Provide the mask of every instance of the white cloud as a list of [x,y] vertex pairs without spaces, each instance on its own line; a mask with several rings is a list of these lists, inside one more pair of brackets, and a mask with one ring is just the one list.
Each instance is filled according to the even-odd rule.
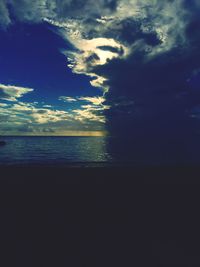
[[60,121],[71,120],[72,118],[68,112],[63,110],[58,110],[37,106],[37,104],[31,103],[18,102],[9,106],[9,108],[8,112],[11,113],[17,117],[22,117],[29,122],[40,124],[50,123],[51,122],[56,122]]
[[73,103],[77,102],[75,103],[80,103],[81,101],[85,102],[89,102],[96,106],[101,105],[105,102],[106,98],[102,96],[86,97],[88,96],[80,97],[73,97],[61,96],[60,95],[59,100],[66,102]]
[[[76,9],[75,16],[69,16],[68,13],[59,20],[56,15],[55,18],[46,19],[49,23],[58,27],[62,36],[74,46],[75,51],[65,51],[64,53],[68,59],[68,65],[75,73],[84,74],[92,78],[91,82],[92,86],[103,88],[104,92],[108,92],[109,88],[107,81],[110,79],[97,73],[96,68],[107,64],[109,60],[118,59],[125,60],[130,54],[134,54],[136,48],[144,51],[146,55],[146,60],[150,60],[159,54],[171,50],[177,46],[186,44],[185,29],[187,25],[188,11],[183,6],[183,1],[177,0],[172,1],[148,0],[123,0],[115,1],[116,5],[114,9],[109,9],[108,4],[106,8],[105,1],[97,0],[92,6],[90,1],[84,1],[81,15]],[[142,38],[146,34],[153,34],[159,39],[160,43],[154,46],[145,42]],[[123,36],[126,29],[127,20],[132,22],[132,29],[129,34],[129,37],[134,36],[132,43]],[[142,33],[137,37],[138,32]]]
[[[50,105],[43,105],[43,108],[52,108],[52,106]],[[37,104],[38,104],[38,103],[37,102]]]
[[0,1],[0,26],[1,24],[4,28],[5,27],[10,24],[11,20],[10,17],[5,1]]
[[[102,130],[105,122],[105,117],[102,112],[107,108],[102,103],[106,100],[102,97],[76,97],[74,98],[65,96],[61,96],[59,100],[70,103],[71,107],[66,107],[66,109],[56,108],[53,106],[45,103],[33,102],[27,102],[19,101],[19,99],[26,94],[33,91],[33,89],[29,88],[0,84],[0,99],[8,101],[5,103],[0,103],[0,125],[1,129],[0,133],[4,133],[5,131],[12,132],[17,130],[23,132],[41,132],[59,132],[57,131],[80,130],[89,129]],[[83,105],[86,103],[90,103],[90,105]]]
[[74,115],[75,113],[74,117],[76,120],[84,122],[85,121],[93,121],[103,123],[107,122],[106,121],[106,119],[104,115],[102,115],[98,114],[97,110],[92,109],[88,106],[81,109],[73,110]]
[[[136,44],[140,45],[147,55],[148,60],[159,54],[170,50],[178,45],[182,45],[186,42],[185,33],[185,28],[188,22],[189,11],[183,7],[184,1],[178,0],[169,1],[153,0],[125,0],[111,1],[99,0],[95,1],[91,0],[80,0],[75,3],[71,0],[64,0],[60,1],[54,0],[37,0],[33,1],[27,0],[20,1],[16,0],[9,0],[9,4],[15,17],[21,21],[28,21],[32,23],[37,23],[45,20],[49,23],[56,26],[61,35],[75,47],[74,51],[67,51],[63,52],[67,56],[69,64],[67,65],[76,73],[86,74],[92,78],[91,85],[98,87],[102,87],[106,92],[109,88],[107,84],[108,77],[101,75],[96,72],[96,67],[105,65],[109,60],[118,59],[124,60],[130,53],[134,53]],[[0,5],[0,24],[5,26],[11,24],[11,16],[7,4],[8,0],[1,0]],[[160,44],[153,46],[141,41],[141,35],[136,36],[139,31],[144,35],[150,33],[155,34],[160,41]],[[129,36],[134,36],[132,43],[124,37],[127,21],[132,21],[131,30]],[[191,2],[199,9],[199,4],[197,0]]]
[[[59,34],[65,39],[72,44],[73,48],[71,51],[62,51],[66,56],[68,60],[68,65],[74,73],[84,74],[90,77],[92,86],[101,88],[106,93],[109,89],[109,75],[101,71],[101,68],[113,60],[119,60],[124,61],[131,55],[137,54],[138,50],[142,51],[147,61],[178,46],[182,47],[187,45],[187,41],[185,35],[185,30],[188,24],[190,15],[190,11],[183,6],[185,1],[177,0],[116,0],[111,1],[99,0],[81,0],[77,1],[69,0],[33,0],[35,1],[25,0],[21,1],[15,0],[1,0],[0,5],[0,24],[7,27],[11,22],[11,16],[9,10],[12,10],[13,16],[20,21],[34,23],[45,21],[56,27]],[[156,45],[150,43],[144,38],[149,34],[153,35],[159,40]],[[199,2],[196,0],[191,0],[194,7],[199,8]],[[69,98],[65,100],[70,103],[75,101]],[[17,98],[14,95],[13,100]],[[10,7],[8,9],[8,1]]]
[[9,105],[5,103],[0,103],[0,107],[7,107]]
[[14,132],[17,134],[26,134],[26,132],[39,133],[47,133],[58,134],[70,131],[91,131],[103,131],[104,129],[105,117],[102,113],[103,109],[101,106],[89,105],[75,107],[68,110],[56,108],[50,105],[42,105],[39,103],[32,102],[34,103],[21,102],[20,101],[16,102],[0,103],[0,134],[10,133]]
[[78,100],[75,98],[65,96],[61,96],[60,95],[59,100],[66,102],[73,103],[71,102],[75,102]]
[[104,112],[106,110],[110,108],[110,106],[104,104],[105,100],[106,100],[105,97],[101,96],[87,97],[78,97],[71,99],[74,101],[68,101],[68,97],[63,96],[59,98],[59,99],[65,102],[67,102],[76,103],[76,104],[71,110],[75,120],[81,121],[83,122],[90,121],[104,123],[106,122],[106,118]]
[[91,103],[96,106],[101,105],[105,102],[105,98],[103,97],[98,96],[96,97],[79,97],[78,100],[86,101]]
[[24,95],[33,91],[33,89],[29,88],[21,87],[10,85],[8,85],[0,84],[0,99],[11,101],[17,101],[17,99],[23,97]]

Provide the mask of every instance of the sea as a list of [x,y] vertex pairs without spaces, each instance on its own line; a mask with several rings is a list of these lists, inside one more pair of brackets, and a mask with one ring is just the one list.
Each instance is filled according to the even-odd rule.
[[84,165],[82,166],[90,165],[101,165],[106,164],[113,163],[113,159],[111,155],[107,152],[107,144],[108,140],[107,137],[65,137],[56,137],[20,136],[10,136],[1,138],[1,140],[5,141],[6,145],[0,147],[0,165],[30,165],[34,164],[47,165]]
[[188,150],[183,151],[183,148],[177,148],[174,144],[172,147],[173,148],[172,152],[167,148],[171,147],[168,144],[161,150],[159,144],[156,146],[156,142],[150,147],[148,143],[142,145],[136,141],[132,140],[125,140],[128,138],[116,139],[108,136],[76,137],[51,136],[51,137],[43,136],[0,136],[0,141],[6,141],[5,145],[0,146],[0,165],[49,165],[59,165],[89,167],[97,166],[97,167],[126,165],[130,166],[145,166],[172,165],[199,164],[200,160],[199,149],[195,154],[195,150],[192,146],[192,153],[188,152]]

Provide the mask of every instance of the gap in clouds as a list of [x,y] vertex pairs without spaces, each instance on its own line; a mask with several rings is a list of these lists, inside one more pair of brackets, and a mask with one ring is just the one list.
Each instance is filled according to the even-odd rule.
[[[3,135],[70,135],[81,135],[101,136],[106,134],[104,127],[105,121],[105,117],[103,113],[104,108],[102,104],[103,100],[100,101],[99,98],[91,97],[81,98],[76,100],[76,106],[72,105],[68,98],[60,97],[59,100],[66,102],[66,98],[69,104],[62,108],[38,102],[25,102],[21,100],[25,94],[33,92],[33,89],[0,84],[0,97],[1,101],[0,106],[0,134]],[[86,104],[90,103],[90,105]]]
[[[146,154],[147,160],[153,153],[156,158],[172,161],[188,159],[193,151],[196,158],[200,158],[198,135],[199,127],[198,116],[200,101],[199,87],[200,81],[199,74],[200,64],[199,47],[200,39],[199,30],[200,22],[199,18],[200,6],[197,0],[168,0],[164,1],[154,0],[129,0],[107,1],[103,0],[93,1],[71,1],[65,0],[61,1],[37,0],[33,2],[25,1],[18,3],[11,0],[9,8],[4,0],[1,5],[1,22],[4,27],[8,27],[12,22],[12,17],[19,21],[32,24],[46,22],[65,40],[71,44],[71,48],[60,51],[67,57],[68,66],[74,73],[88,76],[93,87],[99,88],[106,99],[104,103],[111,109],[105,109],[104,113],[108,122],[107,126],[112,135],[117,135],[129,139],[126,146],[135,157],[142,157]],[[87,114],[89,105],[83,112]],[[138,147],[133,148],[136,143]]]

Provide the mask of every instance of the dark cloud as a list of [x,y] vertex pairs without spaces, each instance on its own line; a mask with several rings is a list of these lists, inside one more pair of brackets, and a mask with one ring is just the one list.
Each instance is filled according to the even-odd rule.
[[[116,143],[110,143],[111,150],[115,148],[131,157],[142,160],[152,158],[170,162],[185,161],[189,162],[191,157],[200,159],[199,125],[200,87],[200,4],[198,0],[169,0],[163,1],[139,0],[100,0],[96,1],[88,0],[58,1],[38,0],[33,2],[26,0],[21,1],[9,0],[10,7],[6,6],[6,1],[2,1],[0,5],[0,22],[4,27],[10,23],[11,14],[19,20],[35,23],[44,19],[60,29],[62,36],[72,44],[76,50],[67,54],[71,69],[77,73],[85,74],[91,77],[93,86],[105,87],[107,103],[112,108],[104,111],[108,120],[107,128],[112,135],[117,136]],[[84,114],[88,115],[86,110]]]
[[110,52],[118,54],[122,56],[124,53],[123,47],[117,48],[119,47],[105,46],[107,45],[103,46],[99,46],[96,48],[100,49],[104,51],[110,51]]
[[[107,103],[111,105],[111,109],[106,111],[108,122],[107,126],[110,133],[117,138],[111,140],[110,147],[110,151],[115,151],[119,155],[125,155],[130,159],[134,159],[137,161],[157,161],[171,163],[193,162],[200,160],[200,143],[199,139],[200,127],[199,119],[200,105],[200,54],[199,50],[200,40],[199,28],[200,24],[199,14],[200,10],[200,5],[195,1],[190,1],[190,6],[185,3],[182,7],[182,12],[187,6],[187,17],[182,34],[183,40],[180,38],[175,38],[176,42],[170,49],[163,49],[163,52],[151,53],[164,44],[160,41],[156,33],[144,34],[139,25],[132,27],[135,24],[131,22],[121,23],[123,30],[121,34],[120,39],[133,45],[134,47],[129,57],[125,59],[114,59],[103,66],[97,66],[94,73],[107,78],[106,84],[109,88],[107,95]],[[173,34],[167,38],[174,38]],[[131,26],[133,31],[131,34]]]
[[0,24],[3,28],[4,27],[9,24],[10,24],[11,21],[10,18],[9,12],[6,5],[6,2],[2,1],[0,3]]
[[117,0],[100,0],[96,1],[88,0],[59,0],[61,1],[53,0],[37,0],[33,1],[27,0],[1,0],[0,5],[0,24],[4,27],[8,26],[11,22],[11,17],[20,21],[35,23],[41,22],[45,18],[53,18],[59,20],[59,21],[64,19],[72,17],[85,17],[100,17],[103,11],[104,15],[112,13],[117,7]]
[[113,10],[116,10],[118,4],[118,0],[104,0],[105,5],[104,3],[105,7],[111,8],[109,9]]
[[5,93],[5,92],[1,90],[0,93],[0,99],[5,99],[9,98],[9,95]]

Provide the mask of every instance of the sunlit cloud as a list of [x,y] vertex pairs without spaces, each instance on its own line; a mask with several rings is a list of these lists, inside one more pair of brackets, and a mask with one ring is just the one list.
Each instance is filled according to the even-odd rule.
[[72,103],[77,101],[77,99],[72,97],[62,96],[61,97],[60,95],[59,100],[66,102]]
[[[52,105],[43,105],[43,108],[52,108]],[[37,104],[38,104],[38,103],[37,102]]]
[[62,96],[58,98],[60,99],[59,100],[66,102],[72,103],[75,102],[79,102],[77,103],[84,102],[89,102],[93,104],[94,105],[102,105],[105,101],[106,100],[105,97],[99,96],[89,97],[83,96],[85,97],[72,97]]
[[21,87],[10,85],[8,85],[0,84],[0,99],[6,100],[9,101],[17,101],[17,99],[23,97],[24,95],[33,91],[33,89],[29,88]]
[[89,102],[93,104],[94,105],[98,105],[96,106],[101,105],[105,102],[105,98],[103,97],[98,96],[96,97],[79,97],[78,99],[80,100]]
[[[70,131],[74,135],[79,134],[86,131],[85,135],[93,136],[94,135],[100,136],[104,131],[105,117],[103,113],[104,108],[99,99],[99,106],[95,105],[98,98],[90,99],[84,99],[80,100],[77,98],[75,102],[79,104],[74,107],[72,106],[65,109],[57,108],[51,105],[44,104],[37,102],[28,102],[16,101],[18,102],[7,101],[7,103],[0,103],[0,134],[7,134],[5,133],[14,134],[18,134],[20,135],[25,134],[32,135],[30,134],[43,135],[70,135]],[[91,101],[95,103],[90,105],[82,105],[79,103],[87,103]],[[73,106],[73,101],[68,102]],[[65,101],[64,96],[61,100]]]
[[[32,23],[36,23],[44,21],[56,27],[57,32],[65,39],[72,44],[73,48],[71,51],[62,51],[66,56],[68,61],[68,65],[74,73],[84,74],[90,77],[92,86],[101,88],[106,93],[109,89],[109,76],[102,72],[99,72],[99,68],[106,65],[110,62],[117,59],[122,61],[135,53],[139,48],[146,56],[146,60],[150,60],[156,56],[172,49],[178,46],[183,46],[187,45],[187,39],[185,36],[185,30],[187,26],[190,15],[190,11],[184,7],[184,1],[176,0],[171,1],[149,0],[118,0],[108,1],[100,0],[93,2],[90,0],[81,0],[74,4],[74,1],[68,0],[57,1],[55,0],[38,0],[32,1],[26,0],[18,2],[13,0],[9,1],[9,6],[7,0],[2,0],[0,6],[0,24],[5,27],[12,23],[11,9],[15,18],[20,21]],[[198,1],[192,0],[191,3],[195,8],[199,8]]]
[[5,27],[11,23],[11,21],[8,9],[7,8],[6,3],[5,1],[1,1],[0,4],[0,25],[3,27]]
[[[158,112],[157,106],[168,109],[167,101],[172,95],[171,90],[166,101],[164,97],[158,97],[154,92],[165,86],[175,91],[185,85],[183,75],[187,76],[189,84],[194,70],[199,68],[198,49],[199,45],[196,40],[198,33],[194,33],[195,38],[189,36],[188,27],[192,22],[196,23],[193,29],[199,29],[199,10],[200,6],[198,0],[191,0],[188,6],[187,1],[175,0],[116,0],[111,1],[99,0],[95,1],[87,0],[72,1],[68,0],[39,0],[31,1],[27,0],[19,1],[9,0],[11,1],[1,0],[0,5],[0,24],[4,29],[12,23],[12,17],[19,21],[33,23],[46,22],[52,30],[58,34],[72,46],[66,51],[60,51],[65,55],[68,66],[75,74],[83,74],[89,77],[92,86],[100,88],[103,97],[76,97],[62,96],[58,99],[68,104],[62,109],[46,106],[40,106],[24,103],[13,105],[8,108],[12,113],[6,110],[6,106],[0,106],[4,112],[4,121],[8,118],[18,124],[26,121],[40,125],[53,123],[58,124],[68,124],[68,127],[74,127],[75,123],[80,126],[79,121],[87,128],[94,122],[95,127],[99,127],[106,122],[105,111],[109,109],[108,103],[116,110],[120,110],[121,113],[133,115],[135,110],[141,110],[141,106],[147,106],[147,112]],[[8,101],[15,101],[33,89],[0,85],[0,98]],[[185,103],[181,104],[182,112],[185,107]],[[175,67],[180,58],[182,63]],[[174,70],[179,75],[173,75]],[[127,99],[120,99],[123,95]],[[114,117],[112,112],[109,118]],[[160,104],[161,99],[164,105]]]
[[104,111],[110,108],[108,105],[104,105],[105,99],[105,98],[101,96],[87,97],[86,96],[82,97],[76,97],[72,99],[68,97],[63,96],[58,99],[68,103],[75,103],[75,105],[71,110],[72,113],[74,117],[74,119],[82,122],[86,121],[90,121],[102,123],[106,123],[106,119],[105,116]]
[[104,92],[108,92],[109,88],[109,76],[98,70],[115,59],[121,60],[125,60],[131,55],[135,54],[137,59],[138,50],[145,55],[147,61],[178,46],[187,45],[187,40],[185,36],[185,29],[187,25],[186,19],[189,13],[183,6],[183,2],[178,0],[170,1],[156,1],[144,0],[140,1],[136,0],[113,1],[113,7],[109,5],[102,1],[97,1],[97,5],[91,6],[90,1],[85,1],[83,5],[83,12],[87,10],[83,16],[76,10],[73,20],[68,14],[60,19],[54,18],[45,18],[45,21],[57,27],[59,34],[74,46],[74,50],[70,51],[63,51],[69,61],[68,65],[75,73],[84,74],[91,77],[91,86],[102,88]]
[[74,116],[76,120],[80,121],[84,122],[83,121],[87,120],[94,121],[102,123],[105,123],[106,122],[105,117],[104,115],[95,114],[96,112],[96,110],[86,107],[86,108],[81,109],[73,110],[73,113],[76,115]]

